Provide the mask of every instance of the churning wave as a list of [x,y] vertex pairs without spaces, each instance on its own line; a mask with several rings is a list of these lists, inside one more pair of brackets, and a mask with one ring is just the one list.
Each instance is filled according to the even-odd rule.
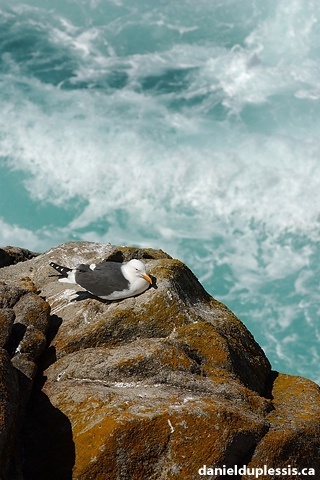
[[277,369],[304,375],[319,381],[319,266],[319,213],[317,198],[320,190],[319,135],[320,104],[319,35],[320,5],[316,2],[270,0],[174,2],[167,0],[158,1],[94,0],[55,2],[35,1],[15,2],[0,1],[0,171],[1,192],[0,239],[2,244],[14,244],[41,251],[71,238],[162,248],[186,262],[195,272],[211,294],[228,304],[252,331]]

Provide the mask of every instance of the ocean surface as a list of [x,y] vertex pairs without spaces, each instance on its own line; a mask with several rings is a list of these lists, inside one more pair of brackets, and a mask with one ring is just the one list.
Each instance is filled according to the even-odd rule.
[[274,369],[320,381],[320,290],[320,2],[316,0],[180,0],[0,0],[0,245],[15,245],[42,252],[67,240],[85,240],[124,245],[160,248],[184,262],[192,269],[209,293],[227,305],[247,326],[266,353]]

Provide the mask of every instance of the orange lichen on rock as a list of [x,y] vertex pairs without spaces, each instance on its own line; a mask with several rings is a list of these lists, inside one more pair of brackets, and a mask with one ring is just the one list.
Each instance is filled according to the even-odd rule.
[[[265,464],[272,468],[284,468],[289,465],[296,467],[299,471],[303,468],[312,469],[319,475],[320,447],[320,387],[313,382],[304,378],[279,373],[274,380],[271,393],[272,397],[273,410],[268,414],[267,419],[270,424],[270,429],[258,445],[250,463],[250,467],[256,467],[260,464]],[[285,476],[292,480],[297,478],[296,474]],[[268,480],[269,476],[264,475],[261,479]]]

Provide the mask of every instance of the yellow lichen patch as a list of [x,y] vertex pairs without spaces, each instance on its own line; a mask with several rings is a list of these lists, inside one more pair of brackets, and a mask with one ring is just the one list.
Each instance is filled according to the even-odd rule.
[[[62,389],[60,393],[55,395],[55,406],[67,416],[72,426],[76,462],[73,473],[73,478],[92,478],[96,480],[115,479],[121,477],[121,472],[126,471],[122,478],[147,478],[153,463],[161,454],[167,442],[170,430],[167,421],[161,419],[161,409],[153,408],[138,410],[136,402],[119,398],[113,395],[104,397],[97,390],[95,393],[95,385],[83,386],[79,383],[73,387],[73,393],[69,390],[69,395],[64,398]],[[144,459],[148,460],[144,466]]]
[[181,342],[181,346],[185,345],[190,356],[196,358],[201,366],[203,373],[207,376],[215,372],[217,368],[229,370],[230,366],[230,359],[227,342],[220,336],[214,328],[213,325],[207,322],[200,322],[202,323],[191,324],[177,329],[172,338]]
[[[238,441],[241,449],[246,450],[244,438],[253,442],[256,434],[251,432],[252,428],[256,429],[257,438],[261,433],[261,425],[247,425],[247,420],[242,415],[231,410],[226,410],[217,409],[214,403],[208,400],[192,400],[179,406],[167,406],[159,410],[150,410],[150,414],[139,415],[131,413],[129,408],[119,417],[106,414],[101,421],[85,432],[77,433],[77,428],[73,428],[76,451],[77,464],[74,474],[74,478],[94,478],[98,480],[111,480],[123,477],[137,480],[146,478],[155,479],[165,472],[167,465],[170,465],[171,471],[167,471],[161,478],[173,479],[178,478],[194,478],[199,467],[205,463],[214,464],[225,460],[225,445],[232,445]],[[232,425],[232,428],[225,429],[225,424]],[[240,433],[242,437],[237,440]]]
[[[298,477],[296,472],[302,471],[302,468],[314,468],[316,473],[318,470],[318,460],[315,454],[319,445],[319,434],[315,435],[313,431],[301,430],[297,430],[290,428],[290,422],[288,422],[288,428],[279,430],[271,429],[262,439],[258,445],[250,462],[247,468],[261,468],[261,465],[266,465],[271,469],[287,469],[287,472],[292,472],[293,467],[297,470],[294,474],[286,473],[284,478],[290,480],[295,480],[302,477]],[[263,480],[270,480],[270,474],[258,476]],[[249,480],[253,477],[245,476],[242,479]]]
[[168,410],[168,417],[170,429],[170,440],[161,465],[162,469],[155,473],[150,479],[155,480],[159,478],[168,480],[197,478],[197,472],[200,466],[204,464],[213,465],[229,461],[234,448],[245,452],[249,445],[253,444],[261,437],[263,430],[262,424],[254,420],[249,421],[241,412],[216,405],[210,398],[196,399],[191,399],[179,408],[172,408]]
[[[274,408],[267,417],[270,427],[269,431],[263,438],[256,449],[249,467],[256,468],[266,463],[270,468],[286,468],[290,465],[299,469],[311,467],[318,471],[319,461],[315,452],[319,449],[320,439],[320,390],[318,385],[311,381],[300,377],[283,374],[279,374],[274,381],[272,392],[272,403]],[[297,478],[296,473],[285,477],[292,480]],[[262,480],[268,480],[271,476],[263,475]]]
[[251,445],[262,435],[263,423],[241,407],[237,408],[230,402],[229,406],[208,396],[199,398],[197,394],[187,394],[177,390],[175,395],[164,395],[168,387],[163,390],[152,390],[153,398],[149,398],[148,391],[138,387],[99,388],[99,383],[70,381],[67,389],[60,383],[56,383],[48,393],[57,408],[65,414],[71,422],[76,461],[73,474],[76,479],[115,480],[122,477],[137,480],[146,478],[154,480],[158,479],[193,478],[201,465],[210,462],[223,462],[230,451],[242,449],[246,452],[247,444]]
[[20,278],[18,282],[17,281],[18,286],[29,291],[33,293],[37,293],[37,289],[35,285],[30,278],[31,277],[22,277],[24,278]]
[[[98,425],[99,432],[95,429],[88,438],[82,438],[81,441],[84,447],[88,443],[95,442],[99,439],[100,446],[95,455],[91,457],[91,465],[87,461],[84,465],[83,471],[78,461],[74,474],[75,478],[82,479],[94,478],[96,480],[115,480],[118,478],[124,478],[132,480],[138,480],[150,477],[167,444],[170,430],[168,424],[165,420],[162,415],[142,418],[142,419],[128,413],[126,416],[122,416],[121,421],[117,422],[106,418]],[[80,455],[81,450],[77,449]]]
[[[106,415],[100,422],[80,433],[77,432],[77,426],[74,427],[73,435],[75,446],[76,464],[74,470],[74,478],[81,478],[81,474],[86,472],[96,465],[101,463],[101,459],[110,452],[110,438],[112,433],[117,426],[117,422],[113,415]],[[109,458],[111,465],[112,463],[112,457]],[[115,452],[112,452],[113,457]],[[93,477],[98,479],[100,477]]]
[[192,371],[195,362],[187,355],[182,351],[171,345],[165,341],[162,347],[157,354],[159,362],[164,366],[167,366],[170,370],[175,371],[180,371],[178,370],[187,371]]
[[39,306],[35,308],[31,311],[26,312],[25,316],[25,320],[26,318],[28,324],[32,325],[36,328],[40,329],[44,329],[44,325],[48,314],[49,313],[49,309],[46,303],[46,305],[43,304],[39,304]]
[[57,348],[65,353],[71,353],[79,350],[82,348],[93,347],[97,346],[99,342],[102,343],[103,339],[107,336],[105,332],[105,321],[102,319],[97,319],[97,321],[92,324],[89,324],[84,326],[82,321],[82,317],[78,315],[78,318],[74,318],[75,327],[68,325],[68,336],[62,335],[57,336],[54,343],[56,344]]
[[136,323],[138,332],[141,332],[141,336],[150,337],[161,337],[168,336],[176,328],[197,321],[197,316],[192,313],[179,299],[176,293],[172,289],[168,289],[165,293],[154,293],[150,302],[147,296],[143,299],[141,301],[140,307],[135,316],[134,310],[131,320],[131,325]]
[[150,248],[144,248],[143,250],[139,248],[127,246],[123,247],[119,246],[114,253],[113,251],[113,257],[119,252],[121,253],[125,261],[128,261],[134,258],[141,259],[141,260],[148,259],[172,259],[169,255],[161,250],[157,250]]
[[274,382],[272,392],[274,409],[270,414],[268,418],[273,424],[280,426],[287,427],[288,415],[292,416],[295,424],[320,422],[320,390],[318,385],[311,381],[301,377],[294,376],[283,374],[279,374]]

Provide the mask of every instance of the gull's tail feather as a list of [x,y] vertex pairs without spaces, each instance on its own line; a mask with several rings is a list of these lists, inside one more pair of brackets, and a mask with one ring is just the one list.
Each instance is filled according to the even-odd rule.
[[62,276],[67,278],[70,271],[71,273],[72,269],[62,266],[59,265],[53,262],[50,262],[50,266],[60,273]]

